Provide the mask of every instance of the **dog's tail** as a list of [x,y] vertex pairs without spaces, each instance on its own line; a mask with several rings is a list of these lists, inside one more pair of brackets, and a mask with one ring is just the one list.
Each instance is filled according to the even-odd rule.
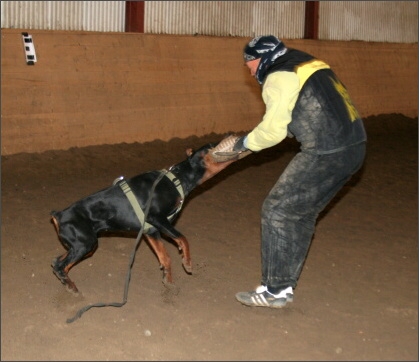
[[51,220],[52,224],[53,223],[56,230],[57,234],[59,234],[59,229],[58,216],[58,212],[53,210],[53,211],[50,212]]

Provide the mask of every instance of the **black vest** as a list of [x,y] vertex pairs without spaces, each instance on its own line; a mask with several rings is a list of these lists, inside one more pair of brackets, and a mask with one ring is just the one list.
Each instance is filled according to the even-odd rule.
[[[301,89],[292,113],[292,120],[288,126],[288,136],[295,136],[300,143],[302,150],[318,154],[338,152],[352,145],[366,141],[366,134],[362,120],[352,102],[345,87],[331,69],[321,69],[314,72],[305,82]],[[316,59],[309,54],[295,49],[290,49],[287,53],[277,59],[266,71],[266,77],[273,72],[284,71],[297,72],[298,67],[303,67]]]

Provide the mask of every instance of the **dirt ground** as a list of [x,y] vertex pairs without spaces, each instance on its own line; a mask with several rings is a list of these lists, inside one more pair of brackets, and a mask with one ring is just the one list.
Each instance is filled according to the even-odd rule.
[[82,293],[78,296],[71,295],[52,273],[51,260],[64,252],[49,218],[50,210],[63,208],[82,197],[108,186],[118,175],[129,177],[145,171],[164,168],[183,160],[187,146],[196,148],[207,142],[220,140],[224,135],[212,135],[146,143],[107,145],[31,154],[19,154],[1,157],[1,221],[1,361],[122,360],[346,360],[418,360],[418,128],[418,120],[393,114],[368,117],[365,122],[369,138],[365,165],[321,215],[309,254],[296,290],[294,302],[283,309],[250,308],[237,303],[235,292],[253,289],[260,281],[260,210],[263,199],[300,146],[290,138],[277,146],[240,160],[192,192],[186,202],[176,226],[189,238],[194,270],[193,276],[184,273],[176,246],[166,243],[172,259],[174,279],[178,290],[169,290],[164,287],[158,260],[144,241],[139,246],[132,269],[127,302],[123,307],[92,308],[71,324],[66,322],[79,310],[92,303],[122,302],[129,263],[136,238],[118,237],[101,238],[96,254],[73,268],[70,274]]

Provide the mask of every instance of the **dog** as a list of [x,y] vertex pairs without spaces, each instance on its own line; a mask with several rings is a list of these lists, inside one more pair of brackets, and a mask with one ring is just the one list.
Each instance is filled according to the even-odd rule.
[[187,158],[167,169],[145,172],[125,180],[121,177],[115,180],[112,185],[77,201],[61,211],[51,211],[50,216],[59,239],[67,251],[53,260],[51,266],[55,275],[70,292],[78,293],[78,289],[73,281],[68,276],[70,269],[83,260],[93,255],[98,246],[98,239],[104,233],[132,232],[141,233],[158,258],[163,274],[163,283],[167,285],[174,285],[171,270],[171,260],[163,243],[162,235],[169,237],[176,243],[182,254],[182,263],[185,270],[188,274],[192,274],[192,265],[188,241],[186,237],[173,226],[186,196],[196,187],[217,174],[235,161],[217,162],[211,157],[210,151],[219,143],[209,143],[194,151],[189,147],[186,151]]

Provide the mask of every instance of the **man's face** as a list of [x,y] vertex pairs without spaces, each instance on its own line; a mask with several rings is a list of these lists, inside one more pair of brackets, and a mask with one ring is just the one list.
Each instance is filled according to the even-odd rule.
[[258,59],[253,60],[246,62],[245,63],[245,64],[248,68],[250,72],[250,74],[254,77],[256,76],[256,72],[261,60],[260,58]]

